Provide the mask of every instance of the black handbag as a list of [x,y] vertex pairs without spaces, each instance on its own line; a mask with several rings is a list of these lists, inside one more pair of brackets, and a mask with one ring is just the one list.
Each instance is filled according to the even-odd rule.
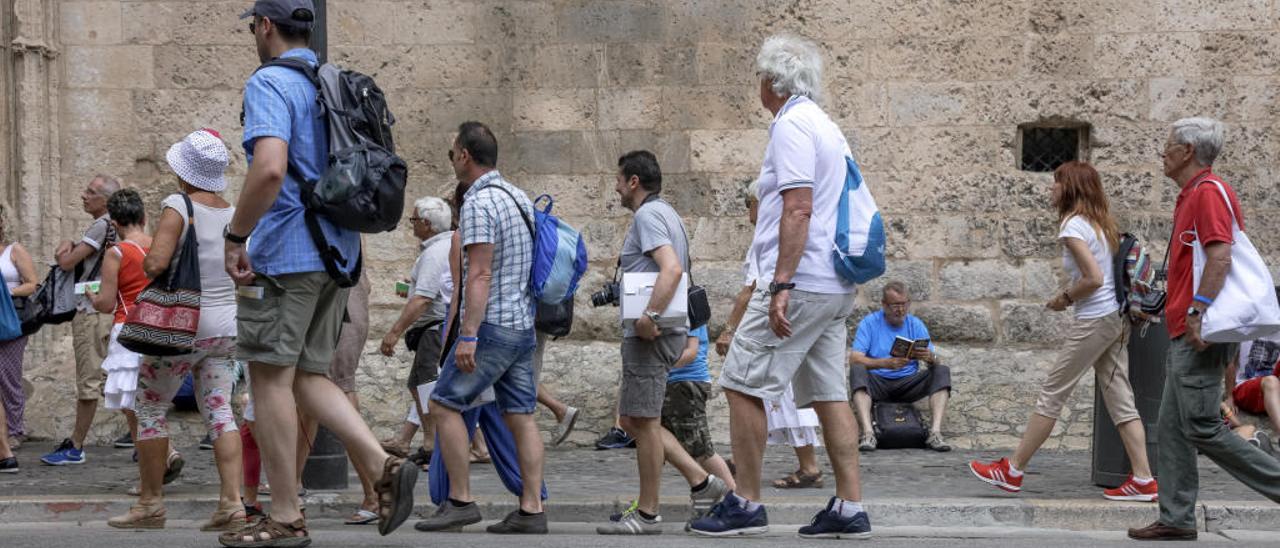
[[681,227],[686,243],[686,271],[689,277],[689,282],[687,294],[687,314],[690,330],[697,329],[707,324],[711,317],[711,309],[705,288],[696,284],[693,277],[691,261],[691,245],[682,221]]
[[183,193],[188,215],[185,236],[179,247],[177,261],[155,278],[138,296],[128,313],[117,339],[122,346],[131,351],[148,356],[171,356],[191,353],[194,349],[194,341],[198,330],[201,304],[201,279],[198,255],[199,251],[191,199]]
[[873,423],[878,448],[883,449],[912,448],[925,448],[928,434],[918,410],[911,403],[899,403],[877,402],[872,407]]

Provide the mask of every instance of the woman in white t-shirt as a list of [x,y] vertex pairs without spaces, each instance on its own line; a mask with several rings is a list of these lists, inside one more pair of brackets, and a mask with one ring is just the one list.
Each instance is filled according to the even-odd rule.
[[[213,442],[215,459],[221,482],[219,506],[210,520],[200,527],[206,531],[238,530],[245,525],[245,511],[240,501],[241,441],[231,407],[232,389],[238,373],[233,359],[236,331],[236,289],[223,264],[223,231],[235,210],[220,194],[226,187],[224,174],[229,162],[229,152],[217,132],[205,129],[191,133],[168,150],[166,160],[178,178],[179,192],[164,199],[161,218],[142,268],[153,278],[176,263],[188,230],[193,230],[199,246],[198,260],[201,284],[200,312],[193,353],[176,356],[145,356],[140,369],[135,410],[138,420],[137,444],[141,479],[140,499],[127,514],[110,519],[109,525],[121,528],[163,528],[165,521],[162,487],[169,433],[165,413],[188,373],[193,375],[197,404]],[[193,215],[188,216],[188,198]]]
[[1048,438],[1066,401],[1078,382],[1092,368],[1108,411],[1117,428],[1132,466],[1132,474],[1121,486],[1104,491],[1104,497],[1111,500],[1155,502],[1158,491],[1147,457],[1145,431],[1135,405],[1129,378],[1127,346],[1130,324],[1116,301],[1112,261],[1119,239],[1118,227],[1109,212],[1108,201],[1096,170],[1087,163],[1072,160],[1055,170],[1051,201],[1058,211],[1064,268],[1071,281],[1067,288],[1050,300],[1046,306],[1057,312],[1072,307],[1074,316],[1057,361],[1047,375],[1022,439],[1012,457],[989,463],[971,461],[970,470],[981,479],[1006,491],[1017,492],[1021,490],[1024,469],[1034,454]]

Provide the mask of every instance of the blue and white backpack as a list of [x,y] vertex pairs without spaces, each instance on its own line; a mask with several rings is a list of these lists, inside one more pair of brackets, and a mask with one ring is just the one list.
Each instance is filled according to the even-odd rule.
[[837,211],[837,223],[832,254],[834,266],[839,276],[850,283],[863,284],[885,273],[885,233],[883,223],[876,203],[863,179],[856,161],[850,156],[846,156],[847,172]]
[[[544,193],[533,201],[534,219],[530,220],[520,208],[533,239],[533,262],[530,279],[530,287],[534,297],[535,309],[535,329],[556,338],[568,335],[572,327],[574,298],[579,281],[587,269],[588,259],[585,244],[580,232],[551,213],[554,200]],[[496,186],[501,190],[516,200],[503,186]],[[545,205],[540,210],[538,204],[545,200]]]

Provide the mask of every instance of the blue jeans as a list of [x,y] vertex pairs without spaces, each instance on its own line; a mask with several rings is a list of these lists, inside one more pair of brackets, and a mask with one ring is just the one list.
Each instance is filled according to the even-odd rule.
[[455,359],[456,346],[450,349],[431,399],[453,410],[460,411],[468,409],[479,395],[491,385],[494,389],[496,402],[504,413],[532,414],[536,407],[536,384],[533,368],[533,356],[536,343],[534,329],[518,330],[482,323],[477,334],[476,369],[469,374],[458,369]]

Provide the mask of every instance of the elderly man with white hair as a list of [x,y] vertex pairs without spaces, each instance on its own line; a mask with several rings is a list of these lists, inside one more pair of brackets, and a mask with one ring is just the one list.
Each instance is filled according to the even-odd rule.
[[[416,353],[406,384],[415,403],[414,408],[423,426],[424,448],[433,445],[431,428],[425,420],[426,411],[425,402],[421,401],[417,387],[435,380],[438,376],[438,365],[442,349],[441,332],[448,309],[449,296],[443,286],[449,267],[448,257],[452,238],[452,210],[448,203],[437,197],[425,197],[415,201],[414,214],[409,218],[414,235],[420,242],[421,251],[406,285],[397,290],[400,296],[408,298],[399,317],[382,339],[380,350],[385,356],[393,356],[396,343],[406,334],[406,345]],[[406,455],[417,426],[406,420],[398,437],[383,442],[383,448],[392,454]],[[425,462],[425,455],[415,455],[415,461]]]
[[[1159,520],[1145,527],[1128,530],[1128,537],[1139,540],[1196,540],[1195,511],[1198,492],[1197,452],[1202,453],[1235,478],[1272,500],[1280,503],[1280,462],[1234,434],[1223,424],[1219,409],[1223,393],[1224,369],[1235,353],[1237,344],[1205,342],[1200,334],[1203,315],[1219,295],[1232,265],[1232,247],[1236,244],[1233,225],[1245,230],[1243,212],[1234,190],[1213,172],[1212,166],[1223,146],[1224,130],[1220,121],[1207,118],[1185,118],[1174,123],[1162,153],[1164,174],[1182,189],[1176,201],[1173,223],[1174,244],[1169,248],[1166,317],[1171,342],[1166,358],[1166,380],[1161,400],[1158,429]],[[1192,242],[1198,239],[1206,258],[1196,286]]]
[[799,408],[813,408],[819,416],[836,480],[836,495],[799,534],[805,538],[869,538],[870,522],[862,507],[856,443],[858,427],[849,404],[845,379],[846,319],[853,311],[855,287],[838,276],[831,257],[839,198],[847,172],[845,156],[852,154],[841,130],[818,105],[822,72],[822,54],[812,42],[789,34],[766,39],[757,58],[761,104],[774,115],[759,181],[759,213],[751,251],[760,282],[733,337],[720,380],[730,405],[731,439],[737,470],[737,491],[728,493],[709,515],[693,522],[690,529],[698,535],[717,536],[761,534],[768,531],[767,513],[760,501],[761,472],[767,421],[763,401],[780,399],[790,383]]

